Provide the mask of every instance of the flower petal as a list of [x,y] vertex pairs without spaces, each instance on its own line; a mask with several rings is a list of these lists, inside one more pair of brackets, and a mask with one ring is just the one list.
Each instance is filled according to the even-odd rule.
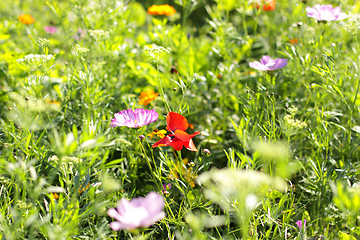
[[164,137],[154,144],[153,144],[152,148],[165,146],[169,146],[172,141],[172,136],[175,136],[173,135],[168,135]]
[[110,223],[110,227],[111,227],[113,231],[117,231],[121,230],[125,228],[124,224],[121,224],[120,222],[114,221],[116,222],[112,222]]
[[267,64],[272,60],[270,56],[266,55],[265,55],[260,59],[260,63],[263,65],[266,65]]
[[182,141],[188,141],[195,136],[200,134],[200,132],[196,132],[192,134],[189,134],[185,132],[180,130],[176,130],[175,133],[175,137]]
[[185,142],[180,140],[176,138],[174,138],[169,145],[174,148],[175,151],[179,151],[182,150],[183,147]]
[[249,66],[252,68],[262,71],[266,71],[269,70],[265,67],[267,66],[265,66],[258,61],[253,61],[255,62],[249,62]]
[[136,128],[144,126],[149,124],[152,122],[156,121],[158,118],[158,113],[153,110],[139,109],[131,110],[133,109],[128,109],[114,114],[115,118],[112,121],[110,125],[112,127],[122,126],[126,126],[130,128]]
[[107,213],[109,217],[116,219],[119,214],[114,208],[112,208],[108,210]]
[[188,150],[193,151],[197,151],[197,149],[192,140],[191,138],[188,142],[184,143],[184,145]]
[[175,130],[180,129],[178,130],[186,131],[186,130],[189,126],[188,122],[186,118],[180,114],[173,112],[169,112],[166,118],[167,126],[168,130],[172,132],[175,132]]
[[275,60],[275,64],[273,68],[273,70],[279,69],[285,67],[287,65],[288,61],[288,59],[279,58]]
[[341,11],[340,7],[337,7],[333,8],[331,4],[323,5],[317,4],[313,6],[315,7],[309,7],[309,6],[306,8],[307,16],[310,17],[317,19],[319,21],[335,21],[342,20],[348,17],[346,13],[341,12]]
[[156,214],[162,211],[163,211],[164,205],[164,197],[159,194],[155,192],[150,192],[145,198],[143,201],[143,205],[146,209],[150,215]]

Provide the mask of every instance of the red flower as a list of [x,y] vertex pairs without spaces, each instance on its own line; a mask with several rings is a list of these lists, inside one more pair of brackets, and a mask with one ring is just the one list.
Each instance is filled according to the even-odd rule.
[[275,10],[276,6],[276,1],[274,0],[256,0],[258,1],[254,1],[253,6],[255,6],[257,10],[258,9],[259,9],[261,5],[263,9],[265,11],[271,11]]
[[193,151],[197,151],[197,150],[192,140],[193,137],[199,134],[200,134],[200,132],[196,132],[192,134],[189,134],[185,132],[189,126],[188,122],[186,118],[180,114],[173,112],[169,112],[166,118],[167,126],[167,130],[173,133],[166,136],[157,142],[152,146],[154,148],[160,146],[160,147],[165,146],[170,146],[174,148],[174,150],[179,151],[185,146],[188,150]]

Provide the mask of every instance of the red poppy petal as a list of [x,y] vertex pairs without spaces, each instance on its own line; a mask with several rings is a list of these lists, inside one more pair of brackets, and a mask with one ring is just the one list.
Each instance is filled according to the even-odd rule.
[[166,118],[167,125],[167,129],[172,132],[174,132],[178,129],[179,130],[186,131],[186,130],[189,126],[188,122],[186,118],[180,114],[173,112],[169,112]]
[[170,144],[170,146],[174,148],[174,150],[179,151],[183,148],[185,142],[182,141],[176,138],[174,138]]
[[170,145],[172,141],[171,136],[175,136],[173,135],[169,135],[165,136],[165,137],[161,139],[157,142],[153,144],[152,148],[165,146],[169,146]]
[[191,138],[188,142],[184,143],[184,145],[188,150],[193,151],[197,151],[197,149],[192,140]]
[[191,135],[185,132],[180,130],[176,130],[175,133],[175,137],[181,140],[182,141],[188,141],[195,136],[199,134],[200,134],[200,132],[196,132],[192,134]]

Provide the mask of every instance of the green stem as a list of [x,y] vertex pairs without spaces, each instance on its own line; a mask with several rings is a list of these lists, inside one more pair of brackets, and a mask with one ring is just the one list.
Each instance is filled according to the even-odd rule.
[[161,97],[163,101],[168,112],[172,111],[171,110],[171,109],[167,102],[165,98],[164,91],[162,85],[162,84],[160,76],[159,65],[159,61],[157,61],[156,64],[158,75],[158,79],[160,87],[160,89]]
[[[136,138],[138,139],[140,145],[143,152],[143,155],[146,160],[147,163],[150,170],[152,174],[153,176],[154,174],[154,173],[152,169],[152,167],[150,161],[150,160],[147,155],[143,145],[141,142],[139,137]],[[138,136],[138,134],[136,135]]]

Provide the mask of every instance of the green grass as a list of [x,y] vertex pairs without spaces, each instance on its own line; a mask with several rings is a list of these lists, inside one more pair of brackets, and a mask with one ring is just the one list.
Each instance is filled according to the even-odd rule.
[[[360,157],[360,102],[359,23],[348,20],[322,23],[306,16],[306,7],[317,3],[338,6],[346,13],[359,14],[360,4],[353,0],[311,1],[306,2],[278,0],[274,11],[265,12],[251,7],[250,1],[224,1],[181,1],[169,2],[178,12],[170,17],[148,15],[146,11],[155,1],[68,0],[64,1],[15,0],[0,2],[0,237],[4,239],[360,239],[358,214],[360,207],[359,169]],[[112,231],[109,224],[113,220],[105,213],[123,198],[130,199],[147,195],[152,190],[164,196],[166,217],[149,228],[136,231]],[[201,131],[193,139],[198,151],[175,151],[170,147],[151,148],[159,138],[146,136],[155,129],[166,129],[166,115],[170,110],[184,115],[193,126],[188,132]],[[110,123],[115,113],[130,108],[154,109],[159,115],[159,120],[137,130],[124,127],[110,128]],[[288,59],[288,65],[269,74],[249,68],[249,62],[258,60],[264,55]],[[151,88],[161,95],[145,107],[138,104],[140,92]],[[30,53],[53,57],[49,60],[17,62]],[[21,13],[30,14],[36,21],[27,26],[17,19]],[[50,25],[58,27],[55,34],[46,33],[43,28]],[[307,219],[306,229],[299,230],[295,222]],[[164,195],[163,183],[173,185]],[[154,51],[158,47],[164,47],[170,51]],[[289,43],[296,38],[298,43]],[[211,154],[203,153],[208,148]]]

